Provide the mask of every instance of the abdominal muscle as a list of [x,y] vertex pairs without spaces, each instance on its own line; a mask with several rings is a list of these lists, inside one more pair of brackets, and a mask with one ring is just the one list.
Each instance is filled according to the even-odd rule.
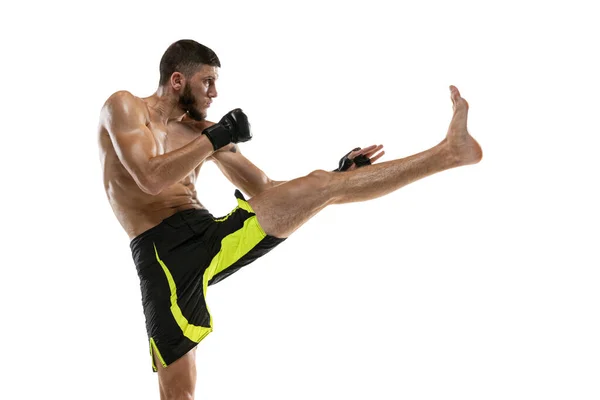
[[149,229],[159,224],[164,219],[180,211],[193,208],[200,209],[204,208],[197,198],[194,182],[199,171],[200,165],[189,175],[181,181],[165,189],[157,195],[150,195],[141,190],[127,171],[122,165],[114,153],[107,153],[103,163],[105,191],[114,213],[131,240],[132,239]]

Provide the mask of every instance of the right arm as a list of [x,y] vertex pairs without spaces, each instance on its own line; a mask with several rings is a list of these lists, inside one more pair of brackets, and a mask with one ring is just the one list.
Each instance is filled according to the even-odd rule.
[[141,190],[152,195],[158,194],[164,189],[182,180],[204,160],[213,153],[213,146],[205,135],[200,135],[188,144],[174,151],[159,155],[157,145],[154,136],[146,124],[145,111],[139,106],[139,101],[127,92],[117,92],[108,99],[102,110],[101,117],[104,125],[108,131],[117,155],[122,164],[131,175]]

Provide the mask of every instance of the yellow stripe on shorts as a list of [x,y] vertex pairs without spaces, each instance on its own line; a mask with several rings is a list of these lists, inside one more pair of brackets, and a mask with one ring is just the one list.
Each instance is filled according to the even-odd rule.
[[[205,271],[203,277],[203,292],[206,304],[206,291],[208,286],[208,282],[217,274],[223,271],[232,265],[247,253],[266,237],[266,234],[258,222],[256,215],[252,215],[251,217],[245,220],[242,228],[224,237],[221,242],[221,249],[213,258],[209,266]],[[204,327],[191,324],[183,314],[177,302],[177,288],[174,280],[168,268],[160,258],[154,244],[155,255],[158,262],[161,266],[167,278],[170,291],[171,311],[175,320],[185,336],[194,342],[198,343],[212,331],[212,316],[207,304],[206,305],[210,318],[210,327]],[[254,214],[254,212],[248,202],[238,198],[238,207]],[[231,214],[215,222],[224,222],[235,210]]]
[[[177,289],[173,278],[169,270],[159,256],[155,244],[154,246],[156,258],[163,270],[167,278],[171,294],[170,297],[171,304],[170,309],[178,325],[181,329],[184,335],[191,340],[198,343],[212,331],[212,318],[211,321],[211,327],[204,327],[191,324],[183,314],[177,302]],[[205,287],[204,292],[205,294]]]

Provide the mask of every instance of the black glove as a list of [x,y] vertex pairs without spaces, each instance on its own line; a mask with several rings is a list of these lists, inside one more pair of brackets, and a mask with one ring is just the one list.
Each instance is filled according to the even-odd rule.
[[359,168],[367,165],[371,165],[370,159],[362,154],[357,156],[353,159],[349,159],[348,156],[351,152],[360,150],[362,148],[358,147],[352,150],[342,157],[339,162],[339,167],[333,171],[336,172],[340,172],[345,171],[349,169],[353,163]]
[[236,108],[228,113],[216,124],[203,130],[202,133],[206,135],[211,142],[215,151],[230,143],[246,142],[252,138],[251,127],[247,117],[240,108]]

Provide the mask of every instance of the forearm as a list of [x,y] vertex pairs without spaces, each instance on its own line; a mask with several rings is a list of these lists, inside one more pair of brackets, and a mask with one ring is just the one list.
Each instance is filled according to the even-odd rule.
[[154,157],[150,159],[147,174],[148,179],[151,184],[152,191],[157,194],[166,188],[182,180],[202,162],[214,152],[213,147],[211,143],[205,135],[201,135],[189,143],[176,150]]
[[265,179],[261,183],[247,184],[242,184],[238,185],[243,192],[246,193],[249,197],[253,197],[269,189],[287,182],[288,181],[274,181],[265,176]]

